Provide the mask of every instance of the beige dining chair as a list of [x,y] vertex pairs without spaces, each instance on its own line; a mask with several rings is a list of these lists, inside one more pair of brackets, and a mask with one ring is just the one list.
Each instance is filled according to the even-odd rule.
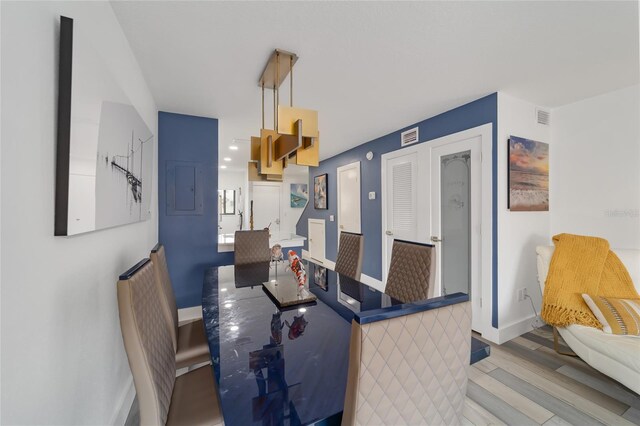
[[342,425],[458,425],[462,423],[470,360],[471,332],[471,307],[467,296],[466,301],[446,306],[435,305],[426,310],[412,314],[361,324],[353,319],[350,343],[348,374]]
[[176,359],[169,326],[166,320],[157,286],[152,262],[146,258],[121,276],[117,285],[117,293],[121,328],[124,344],[133,378],[139,404],[141,425],[220,425],[224,424],[212,367],[208,365],[188,372],[176,378]]
[[435,259],[435,247],[432,245],[398,240],[394,240],[389,270],[385,290],[386,294],[403,303],[415,302],[433,297],[436,264]]
[[337,257],[334,269],[337,273],[359,281],[361,275],[364,246],[364,237],[360,234],[342,231],[340,234],[339,245]]
[[234,241],[234,265],[240,265],[252,263],[269,262],[271,259],[271,254],[269,246],[269,230],[254,230],[252,231],[236,231]]
[[183,368],[210,361],[210,354],[204,324],[202,318],[180,325],[178,321],[178,312],[174,293],[165,255],[165,250],[163,244],[157,244],[149,254],[154,267],[155,279],[163,310],[164,317],[168,324],[174,349],[177,369]]

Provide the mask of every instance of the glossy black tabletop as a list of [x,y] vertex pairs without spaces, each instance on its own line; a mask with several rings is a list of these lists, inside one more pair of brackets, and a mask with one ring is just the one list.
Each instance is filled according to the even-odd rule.
[[[289,425],[308,424],[326,419],[339,420],[343,407],[346,386],[351,319],[368,312],[403,311],[409,307],[370,287],[325,269],[326,279],[318,275],[319,285],[315,284],[316,265],[304,261],[307,272],[307,285],[310,292],[317,296],[317,300],[310,303],[279,309],[263,288],[262,282],[277,280],[279,285],[298,286],[291,271],[285,271],[285,263],[242,266],[212,267],[206,271],[203,290],[203,315],[225,422],[228,425]],[[472,362],[483,357],[484,345],[472,344]]]

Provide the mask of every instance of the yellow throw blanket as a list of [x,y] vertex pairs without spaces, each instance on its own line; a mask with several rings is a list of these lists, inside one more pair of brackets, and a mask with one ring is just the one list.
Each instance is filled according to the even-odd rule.
[[541,316],[544,321],[551,325],[560,327],[574,324],[578,324],[603,329],[601,325],[582,298],[583,293],[595,296],[622,298],[640,298],[628,272],[617,256],[610,250],[608,241],[601,238],[564,234],[560,234],[553,237],[553,241],[556,247],[552,257],[544,290]]

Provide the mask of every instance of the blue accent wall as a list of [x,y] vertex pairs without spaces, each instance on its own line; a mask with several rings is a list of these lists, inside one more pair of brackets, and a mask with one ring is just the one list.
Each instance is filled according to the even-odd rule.
[[206,268],[213,266],[233,264],[233,252],[217,253],[217,243],[218,135],[218,119],[200,117],[164,112],[158,112],[158,161],[159,189],[158,193],[159,229],[159,241],[165,246],[167,261],[174,289],[178,308],[182,308],[201,305],[204,274]]
[[[497,140],[497,92],[485,97],[396,131],[358,146],[328,159],[321,161],[319,167],[310,167],[309,175],[310,200],[297,225],[297,234],[308,237],[308,218],[324,219],[326,223],[326,258],[335,262],[337,251],[337,220],[333,222],[329,221],[329,215],[337,215],[337,168],[359,160],[361,165],[361,226],[365,241],[364,250],[363,273],[380,280],[382,276],[381,184],[381,155],[393,151],[400,149],[400,133],[408,129],[418,127],[421,142],[431,140],[489,123],[493,124],[492,182],[493,240],[492,326],[498,328],[497,301],[498,288],[497,275]],[[313,177],[328,173],[328,210],[316,210],[313,206]],[[368,151],[373,151],[374,157],[370,162],[364,157]],[[376,193],[376,200],[369,200],[367,194],[372,191]]]

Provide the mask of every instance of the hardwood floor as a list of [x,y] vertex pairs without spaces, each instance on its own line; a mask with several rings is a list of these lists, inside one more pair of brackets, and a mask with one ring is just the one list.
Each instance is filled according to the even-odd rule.
[[[558,354],[554,351],[551,328],[544,327],[528,333],[502,345],[491,344],[491,357],[474,364],[470,369],[466,404],[464,413],[466,425],[569,425],[640,425],[640,396],[594,369],[578,358]],[[563,351],[571,351],[563,346]]]

